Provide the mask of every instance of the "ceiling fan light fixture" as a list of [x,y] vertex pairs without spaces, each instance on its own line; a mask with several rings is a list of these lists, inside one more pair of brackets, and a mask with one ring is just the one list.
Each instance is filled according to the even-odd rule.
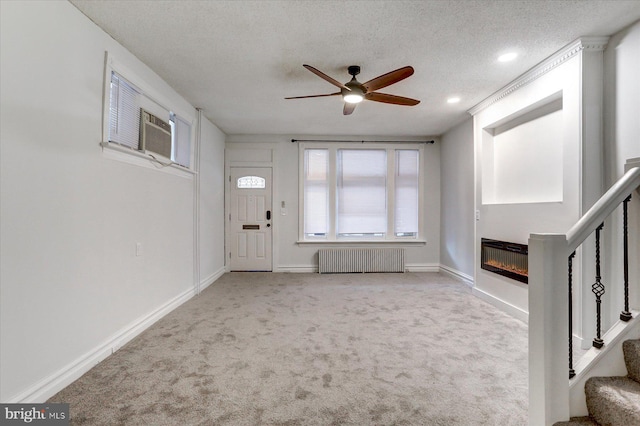
[[364,98],[362,95],[358,94],[350,93],[351,94],[344,95],[343,98],[345,102],[355,104],[362,102]]
[[355,104],[362,102],[364,99],[365,92],[362,87],[360,83],[356,81],[355,77],[349,82],[345,84],[350,91],[342,90],[343,100],[348,103]]

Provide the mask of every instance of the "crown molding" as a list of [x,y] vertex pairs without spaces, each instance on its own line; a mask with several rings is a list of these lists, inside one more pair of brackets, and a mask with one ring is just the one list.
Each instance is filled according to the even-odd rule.
[[591,36],[589,37],[582,37],[569,44],[558,51],[529,70],[501,89],[497,91],[467,111],[469,114],[474,115],[520,88],[534,81],[550,71],[556,68],[583,51],[589,51],[593,52],[602,51],[606,48],[609,38],[608,36]]

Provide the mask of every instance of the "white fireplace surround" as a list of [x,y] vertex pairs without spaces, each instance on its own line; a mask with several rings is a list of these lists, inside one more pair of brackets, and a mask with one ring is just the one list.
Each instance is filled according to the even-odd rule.
[[[603,162],[602,153],[603,51],[608,41],[608,37],[582,37],[568,45],[468,111],[474,116],[475,174],[475,254],[474,293],[521,319],[528,321],[528,288],[526,284],[488,273],[480,268],[480,253],[481,237],[526,244],[530,233],[566,232],[602,193]],[[576,263],[577,278],[586,273],[590,274],[578,259]],[[576,333],[583,338],[583,328],[580,318],[576,318]],[[582,295],[577,294],[578,302],[577,313],[582,310]],[[582,250],[582,256],[588,256],[587,250]]]

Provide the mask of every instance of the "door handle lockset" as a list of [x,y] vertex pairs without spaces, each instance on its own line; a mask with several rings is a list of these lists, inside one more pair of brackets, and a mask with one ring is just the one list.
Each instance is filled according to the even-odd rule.
[[266,212],[266,219],[269,220],[271,219],[271,212],[272,211],[268,210]]

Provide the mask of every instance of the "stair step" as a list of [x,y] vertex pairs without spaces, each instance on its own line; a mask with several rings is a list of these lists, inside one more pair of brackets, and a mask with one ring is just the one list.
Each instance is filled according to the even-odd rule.
[[557,422],[552,426],[599,426],[599,424],[589,417],[573,417],[568,421]]
[[640,425],[640,383],[627,377],[593,377],[588,379],[585,385],[586,403],[590,416],[597,422],[603,425],[618,426]]
[[628,373],[628,376],[638,382],[640,382],[640,339],[635,340],[628,340],[623,343],[623,349],[624,357]]

